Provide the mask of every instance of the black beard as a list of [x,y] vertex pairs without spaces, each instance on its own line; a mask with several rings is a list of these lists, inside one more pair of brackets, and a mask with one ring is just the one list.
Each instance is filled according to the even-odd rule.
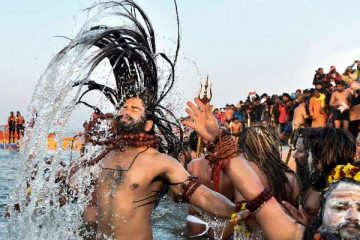
[[128,122],[126,122],[122,120],[123,116],[119,116],[118,121],[118,134],[136,134],[143,133],[145,132],[146,122],[147,120],[145,116],[141,117],[138,121],[136,121],[132,118],[129,116],[127,116],[130,121]]
[[[348,221],[340,225],[338,232],[340,236],[344,239],[360,239],[360,237],[359,235],[355,236],[354,235],[350,233],[345,231],[345,228],[348,227],[352,227],[357,229],[358,230],[360,230],[360,226],[358,221]],[[357,231],[358,234],[359,231]],[[344,238],[345,237],[347,238]]]

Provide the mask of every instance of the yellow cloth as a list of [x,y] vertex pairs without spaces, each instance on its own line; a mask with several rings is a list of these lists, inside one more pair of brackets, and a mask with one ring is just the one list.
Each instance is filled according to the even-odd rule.
[[319,101],[321,101],[320,106],[321,104],[321,108],[325,107],[325,103],[326,95],[322,93],[321,93],[319,98],[314,97],[313,96],[314,100]]

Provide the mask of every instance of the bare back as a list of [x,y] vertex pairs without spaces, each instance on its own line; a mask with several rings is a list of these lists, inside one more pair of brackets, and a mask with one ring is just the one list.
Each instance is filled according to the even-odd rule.
[[295,108],[294,113],[292,125],[293,125],[293,128],[297,129],[305,124],[305,119],[308,117],[306,112],[305,105],[306,104],[300,104],[299,106]]
[[[187,169],[190,174],[197,177],[199,181],[207,187],[209,188],[213,188],[213,184],[211,180],[211,168],[209,165],[209,161],[204,158],[199,158],[190,162]],[[234,200],[234,189],[233,185],[227,176],[221,172],[220,180],[219,193],[225,196],[230,200]]]

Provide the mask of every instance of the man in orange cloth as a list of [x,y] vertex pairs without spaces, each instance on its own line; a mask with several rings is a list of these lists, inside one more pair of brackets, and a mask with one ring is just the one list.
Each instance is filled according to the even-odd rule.
[[326,98],[325,94],[320,93],[318,89],[315,89],[313,95],[310,99],[309,108],[310,115],[312,119],[312,122],[311,127],[326,127],[327,117],[327,115],[325,111],[325,98]]

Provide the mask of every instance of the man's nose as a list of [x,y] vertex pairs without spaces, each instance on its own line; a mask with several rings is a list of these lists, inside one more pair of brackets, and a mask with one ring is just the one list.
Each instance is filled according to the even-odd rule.
[[346,220],[354,222],[355,221],[359,223],[360,219],[360,212],[356,209],[352,207],[350,208],[349,208],[347,212],[345,217],[346,219]]
[[125,108],[121,109],[120,108],[119,114],[122,115],[128,115],[129,111],[129,109]]

